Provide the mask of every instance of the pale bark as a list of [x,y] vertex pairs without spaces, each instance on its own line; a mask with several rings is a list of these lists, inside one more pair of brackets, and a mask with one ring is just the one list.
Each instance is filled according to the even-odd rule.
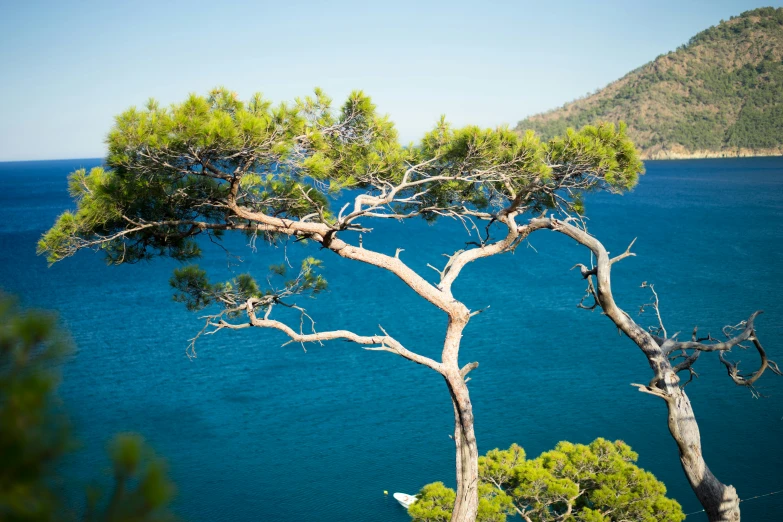
[[614,301],[611,285],[611,267],[613,263],[632,254],[628,251],[612,259],[600,242],[583,230],[564,221],[551,218],[537,218],[521,229],[524,234],[543,227],[564,234],[590,249],[596,258],[596,266],[590,269],[582,266],[582,274],[586,279],[595,275],[597,283],[593,293],[597,303],[617,327],[639,346],[646,357],[655,377],[648,386],[637,385],[641,391],[663,398],[667,406],[669,430],[677,445],[683,470],[692,488],[707,514],[710,522],[725,521],[735,522],[740,520],[739,498],[734,487],[720,482],[709,469],[703,457],[699,428],[689,400],[685,392],[680,386],[680,380],[663,350],[650,333],[634,322]]
[[[367,347],[364,349],[388,351],[435,370],[443,376],[449,389],[455,415],[454,438],[456,453],[456,499],[450,522],[474,522],[477,516],[478,506],[478,453],[472,407],[466,381],[467,374],[479,365],[471,362],[460,369],[459,352],[462,333],[472,314],[465,305],[452,296],[451,286],[463,267],[474,260],[504,252],[513,246],[519,234],[513,221],[515,214],[504,216],[502,221],[507,227],[507,235],[500,241],[456,253],[441,273],[441,283],[436,286],[429,282],[403,262],[398,255],[392,256],[347,243],[336,236],[338,231],[322,223],[306,223],[278,218],[250,211],[231,201],[228,207],[237,215],[278,233],[311,238],[339,256],[372,265],[393,273],[418,295],[447,314],[448,324],[442,352],[442,362],[437,362],[407,349],[389,335],[363,336],[344,330],[304,334],[276,320],[257,318],[252,299],[237,309],[246,312],[250,321],[243,324],[232,324],[222,319],[209,323],[217,329],[227,328],[234,329],[253,326],[280,330],[295,342],[316,342],[337,339],[345,339]],[[356,214],[360,213],[361,206],[358,202]]]
[[467,386],[458,374],[454,379],[446,375],[446,380],[451,396],[454,409],[455,420],[454,439],[456,450],[456,462],[457,486],[455,503],[450,522],[471,522],[476,520],[478,508],[478,451],[474,428],[474,420]]
[[474,427],[474,418],[468,389],[466,383],[466,375],[478,365],[473,362],[460,369],[458,365],[458,356],[462,333],[470,317],[468,310],[463,305],[460,311],[450,316],[442,355],[443,363],[441,372],[449,389],[455,417],[454,439],[456,450],[456,463],[457,485],[455,504],[450,522],[472,522],[476,519],[478,508],[478,453]]

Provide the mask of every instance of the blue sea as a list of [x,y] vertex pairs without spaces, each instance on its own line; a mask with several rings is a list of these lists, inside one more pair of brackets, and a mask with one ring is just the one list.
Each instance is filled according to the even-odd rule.
[[[99,253],[83,252],[52,267],[34,253],[37,240],[59,214],[70,207],[66,175],[77,168],[99,165],[100,159],[0,163],[0,288],[18,295],[24,305],[56,310],[78,347],[65,366],[61,392],[82,447],[63,468],[73,490],[97,480],[110,484],[105,444],[115,431],[138,431],[167,459],[178,488],[176,511],[192,521],[406,521],[410,518],[390,496],[395,491],[414,493],[425,483],[439,480],[454,485],[453,411],[444,382],[434,372],[388,353],[369,352],[346,342],[280,346],[288,340],[279,332],[257,330],[227,331],[200,339],[195,360],[185,356],[189,341],[204,322],[172,300],[168,280],[177,263],[167,260],[117,267],[105,265]],[[597,437],[626,440],[639,454],[639,464],[659,477],[688,513],[701,510],[681,471],[675,445],[668,432],[664,403],[629,386],[649,381],[651,373],[642,352],[599,313],[577,309],[585,284],[571,266],[590,261],[587,252],[563,236],[541,230],[513,253],[470,264],[455,285],[455,294],[473,310],[490,307],[471,321],[463,340],[461,362],[480,361],[470,383],[480,453],[517,442],[534,456],[563,440],[588,443]],[[635,237],[635,256],[615,265],[613,280],[618,302],[643,325],[654,324],[653,315],[635,316],[650,295],[640,282],[654,283],[667,329],[689,335],[694,325],[714,335],[763,308],[757,323],[760,338],[772,358],[783,362],[783,157],[650,162],[636,190],[623,196],[597,194],[586,199],[590,230],[619,255]],[[778,521],[783,511],[783,493],[751,499],[783,488],[783,378],[769,373],[758,382],[759,398],[730,382],[714,354],[704,354],[698,364],[699,377],[687,387],[701,429],[705,458],[718,478],[738,487],[745,521]],[[242,263],[207,242],[202,263],[217,280],[249,271],[263,278],[269,265],[308,254],[322,255],[330,290],[314,299],[300,298],[319,329],[348,328],[365,335],[379,333],[379,324],[411,349],[437,358],[445,329],[445,317],[390,274],[301,245],[248,247],[244,238],[226,242]],[[438,276],[425,265],[440,266],[469,240],[461,224],[436,225],[384,222],[364,237],[364,246],[390,253],[404,247],[401,258],[430,279]],[[757,356],[751,352],[732,354],[749,371]],[[702,512],[687,520],[707,520]]]

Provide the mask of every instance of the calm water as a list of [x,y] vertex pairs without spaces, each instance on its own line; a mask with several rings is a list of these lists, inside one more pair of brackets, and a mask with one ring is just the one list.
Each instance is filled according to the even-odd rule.
[[[0,163],[0,287],[20,295],[24,305],[57,309],[79,346],[66,368],[62,391],[84,448],[68,462],[73,481],[108,480],[104,445],[112,432],[141,431],[168,460],[179,489],[177,509],[187,519],[197,521],[259,520],[264,521],[406,521],[408,515],[383,490],[413,492],[429,481],[453,482],[452,410],[444,383],[433,372],[387,353],[367,352],[342,341],[311,347],[283,346],[284,335],[265,331],[225,332],[201,341],[195,361],[184,356],[188,341],[202,326],[197,316],[171,301],[168,280],[174,263],[165,260],[136,266],[106,267],[98,255],[86,252],[50,268],[34,253],[37,238],[69,204],[65,176],[75,168],[95,166],[100,160]],[[468,325],[461,361],[480,360],[471,382],[480,452],[520,442],[531,456],[553,447],[560,439],[586,443],[599,436],[627,441],[640,455],[640,464],[663,480],[687,513],[701,509],[682,475],[661,400],[637,392],[629,383],[649,381],[649,368],[635,345],[618,335],[604,316],[575,308],[585,288],[570,266],[590,258],[571,241],[548,232],[539,232],[513,254],[475,263],[464,271],[454,291],[472,309],[492,306]],[[640,281],[655,283],[669,331],[719,331],[724,324],[739,322],[756,309],[766,310],[757,323],[762,341],[772,356],[783,363],[783,283],[783,158],[647,163],[648,172],[634,192],[623,197],[595,196],[587,200],[591,231],[617,254],[637,235],[636,256],[616,265],[614,279],[617,300],[631,314],[650,298]],[[687,387],[700,423],[707,462],[719,478],[735,485],[744,499],[783,488],[783,378],[765,374],[758,389],[768,397],[757,400],[730,382],[716,358],[705,355],[700,362],[701,379]],[[331,291],[315,300],[301,300],[322,330],[344,326],[369,336],[380,324],[410,348],[436,357],[445,326],[444,318],[389,274],[330,255],[324,258]],[[419,223],[385,223],[363,239],[366,246],[388,252],[405,247],[402,258],[426,275],[426,263],[443,264],[442,254],[464,247],[464,231],[458,226],[435,228]],[[244,259],[243,267],[230,266],[223,251],[210,249],[204,263],[218,279],[247,269],[262,274],[270,263],[279,263],[284,251],[262,248],[255,254],[238,241],[230,243]],[[782,494],[743,503],[746,521],[780,520]],[[749,370],[755,359],[751,353],[737,356]],[[688,520],[707,520],[701,513]],[[291,247],[291,257],[304,253]]]

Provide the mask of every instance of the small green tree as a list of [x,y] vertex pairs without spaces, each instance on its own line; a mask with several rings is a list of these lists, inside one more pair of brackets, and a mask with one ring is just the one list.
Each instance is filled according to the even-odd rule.
[[[554,450],[543,453],[535,459],[526,461],[524,449],[514,443],[508,450],[494,449],[479,459],[480,497],[478,522],[504,522],[507,516],[517,514],[528,522],[554,522],[558,521],[607,522],[630,520],[642,522],[681,522],[685,517],[680,506],[675,500],[667,498],[665,486],[650,473],[635,465],[638,455],[623,441],[610,442],[600,438],[587,445],[560,442]],[[415,522],[438,522],[448,520],[456,493],[439,482],[425,485],[419,493],[419,500],[408,509]]]
[[[11,522],[37,522],[77,520],[75,512],[66,508],[64,486],[56,477],[55,468],[63,456],[75,447],[70,434],[69,423],[56,392],[60,377],[59,366],[64,355],[70,352],[70,343],[66,333],[57,328],[55,315],[37,311],[20,311],[12,299],[0,293],[0,427],[0,520]],[[114,437],[110,445],[115,484],[109,500],[102,501],[100,489],[89,491],[86,511],[81,519],[87,522],[158,522],[175,520],[167,507],[174,493],[174,487],[167,474],[165,462],[157,457],[138,434],[120,434]]]

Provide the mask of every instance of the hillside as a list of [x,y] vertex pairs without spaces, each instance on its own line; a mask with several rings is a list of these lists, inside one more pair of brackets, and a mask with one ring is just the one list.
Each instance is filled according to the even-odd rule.
[[533,129],[547,137],[562,133],[568,127],[578,127],[599,121],[625,121],[635,142],[647,159],[686,157],[711,157],[761,155],[783,155],[783,8],[768,7],[749,11],[697,34],[687,44],[646,64],[591,95],[542,114],[535,115],[519,122],[517,130]]

